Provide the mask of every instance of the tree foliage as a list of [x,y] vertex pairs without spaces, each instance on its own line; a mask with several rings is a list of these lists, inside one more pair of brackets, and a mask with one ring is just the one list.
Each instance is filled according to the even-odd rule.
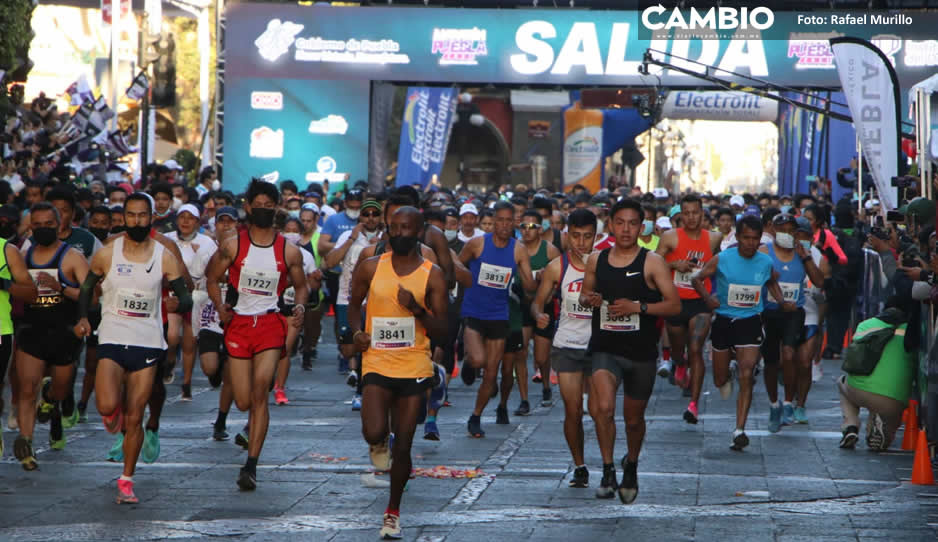
[[[0,5],[0,69],[11,72],[27,59],[19,58],[20,54],[28,51],[29,45],[34,35],[30,26],[31,17],[34,7],[33,0],[1,0]],[[0,86],[0,117],[4,116],[3,112],[9,109],[10,99],[7,89],[7,80]]]

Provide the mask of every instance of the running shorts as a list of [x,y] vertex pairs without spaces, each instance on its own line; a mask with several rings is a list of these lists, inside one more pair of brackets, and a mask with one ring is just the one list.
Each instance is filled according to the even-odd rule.
[[631,399],[643,401],[647,400],[651,397],[656,377],[656,370],[655,360],[641,361],[634,361],[624,357],[604,352],[593,352],[592,357],[592,375],[599,370],[606,370],[613,374],[618,382],[622,382],[624,394]]
[[224,338],[223,334],[207,329],[201,329],[198,334],[197,344],[200,353],[213,353],[222,354],[224,347]]
[[483,320],[466,316],[463,321],[466,328],[471,329],[479,333],[485,339],[495,340],[507,338],[510,332],[508,320]]
[[708,314],[713,311],[707,306],[706,301],[701,297],[696,299],[681,299],[681,311],[678,315],[666,318],[668,324],[675,326],[683,326],[688,324],[692,318],[700,314]]
[[[99,360],[109,359],[115,362],[127,372],[133,372],[152,367],[156,368],[158,373],[160,367],[165,360],[166,354],[166,350],[157,348],[150,348],[126,345],[109,344],[100,344],[98,352]],[[156,378],[160,380],[160,375],[157,373]]]
[[75,362],[79,359],[81,340],[76,337],[72,329],[67,327],[43,327],[24,325],[17,332],[16,348],[27,354],[55,366],[66,366]]
[[401,397],[416,395],[424,393],[433,386],[434,377],[408,378],[397,378],[387,377],[378,373],[371,372],[363,376],[362,385],[363,389],[368,386],[373,385],[389,390],[394,396]]
[[765,339],[760,315],[739,319],[733,319],[717,314],[713,321],[711,331],[711,341],[713,350],[724,351],[732,347],[738,348],[743,347],[760,347]]
[[553,368],[557,373],[574,372],[578,372],[589,375],[592,369],[592,360],[587,350],[562,347],[553,347],[551,350],[551,363]]
[[524,347],[524,336],[522,330],[512,331],[508,337],[505,344],[505,353],[514,353],[522,351]]
[[286,318],[276,311],[256,316],[234,315],[225,329],[224,338],[224,346],[230,357],[241,359],[250,359],[258,353],[274,349],[284,350],[287,330]]
[[785,312],[781,310],[765,310],[762,315],[765,339],[762,348],[762,354],[766,364],[777,364],[780,360],[780,346],[797,347],[805,341],[804,327],[805,313],[801,307],[795,311],[791,312]]

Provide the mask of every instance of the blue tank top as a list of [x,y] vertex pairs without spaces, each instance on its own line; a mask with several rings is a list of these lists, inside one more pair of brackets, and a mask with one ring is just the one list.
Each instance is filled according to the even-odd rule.
[[492,233],[484,235],[482,255],[470,262],[470,270],[472,274],[472,285],[465,291],[460,316],[492,321],[509,321],[509,287],[513,276],[517,271],[514,257],[515,239],[511,238],[505,248],[495,247]]
[[746,259],[739,255],[737,247],[732,247],[720,253],[717,268],[717,295],[720,305],[715,312],[719,315],[734,319],[748,318],[760,314],[763,310],[763,288],[766,282],[771,279],[773,269],[772,260],[768,255],[757,251],[752,258]]
[[[778,283],[783,292],[784,300],[794,302],[799,307],[804,307],[805,297],[803,293],[803,288],[806,272],[802,261],[795,253],[791,261],[785,262],[780,260],[775,251],[774,244],[767,244],[769,255],[772,259],[774,270],[779,274]],[[766,299],[766,310],[778,310],[780,306],[765,289]]]

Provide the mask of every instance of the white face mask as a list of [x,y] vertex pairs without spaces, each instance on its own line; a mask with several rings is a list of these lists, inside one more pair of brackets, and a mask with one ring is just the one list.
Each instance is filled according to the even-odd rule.
[[183,204],[182,200],[179,198],[174,197],[172,201],[172,207],[174,210],[178,210]]
[[775,243],[780,247],[786,249],[792,249],[794,245],[794,238],[791,234],[783,232],[777,232],[775,236]]
[[211,187],[212,191],[219,191],[221,187],[221,182],[217,179],[212,182]]
[[366,231],[364,232],[365,238],[366,240],[370,242],[371,241],[378,235],[378,231],[370,232]]
[[298,233],[292,232],[288,232],[281,235],[289,242],[295,245],[299,245],[302,236]]
[[345,213],[346,213],[347,217],[353,220],[357,220],[359,218],[360,212],[358,209],[346,209]]
[[598,219],[597,222],[597,233],[599,234],[603,234],[604,232],[604,224],[603,220]]
[[583,263],[586,264],[588,260],[589,256],[589,254],[581,254],[580,256],[582,260]]
[[445,230],[444,232],[445,238],[446,238],[448,242],[450,242],[456,239],[458,234],[458,230]]

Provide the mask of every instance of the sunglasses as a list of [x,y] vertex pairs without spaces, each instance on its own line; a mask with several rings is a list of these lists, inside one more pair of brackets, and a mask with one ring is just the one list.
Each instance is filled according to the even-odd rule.
[[527,230],[538,229],[541,227],[540,224],[528,223],[524,223],[520,225],[520,229]]
[[362,218],[363,217],[370,218],[381,217],[380,213],[376,212],[369,212],[371,213],[365,212],[367,213],[361,213]]

